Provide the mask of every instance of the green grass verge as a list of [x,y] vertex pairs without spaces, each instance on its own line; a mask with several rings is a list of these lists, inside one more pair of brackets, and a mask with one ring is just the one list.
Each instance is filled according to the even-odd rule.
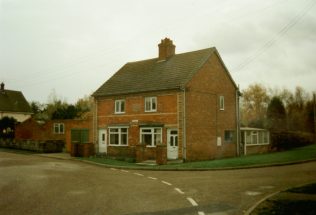
[[287,190],[287,192],[295,193],[299,193],[312,194],[316,195],[316,183],[311,183],[313,184],[309,184],[304,186],[292,188]]
[[[251,215],[256,215],[275,214],[282,215],[297,214],[312,215],[316,214],[316,202],[314,196],[316,193],[316,183],[312,183],[299,187],[292,188],[282,192],[266,200],[259,205],[255,210],[251,212]],[[298,195],[293,195],[292,193],[300,194]]]
[[303,161],[305,160],[316,159],[316,144],[298,148],[287,151],[255,155],[244,156],[233,158],[222,159],[206,161],[189,162],[177,164],[172,164],[157,166],[144,166],[129,162],[105,158],[92,157],[88,158],[80,158],[82,159],[98,163],[114,166],[138,168],[151,169],[178,169],[182,170],[191,169],[211,169],[234,168],[238,168],[256,166],[263,166],[277,164],[281,164],[295,162]]

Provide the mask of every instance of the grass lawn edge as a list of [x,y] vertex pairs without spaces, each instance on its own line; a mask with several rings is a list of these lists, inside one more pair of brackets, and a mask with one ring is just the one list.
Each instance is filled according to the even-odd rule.
[[[179,171],[200,171],[223,170],[245,169],[250,168],[259,168],[275,166],[293,165],[296,164],[316,161],[316,145],[314,144],[306,147],[302,147],[287,151],[283,152],[278,152],[256,155],[252,155],[243,157],[239,157],[207,161],[190,162],[179,164],[175,164],[159,165],[151,166],[141,165],[134,163],[130,163],[122,161],[118,161],[109,159],[102,160],[102,158],[78,158],[78,160],[89,163],[96,163],[100,165],[112,168],[123,169],[148,170]],[[259,161],[263,163],[253,164],[253,162]],[[306,151],[312,152],[307,157]],[[266,161],[266,159],[271,159],[273,162]],[[113,163],[105,163],[107,162],[115,162]]]

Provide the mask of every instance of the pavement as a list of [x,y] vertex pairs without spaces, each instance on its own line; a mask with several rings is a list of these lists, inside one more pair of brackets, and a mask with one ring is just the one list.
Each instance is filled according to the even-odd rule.
[[[316,162],[312,162],[288,166],[233,170],[213,171],[147,171],[110,168],[101,168],[96,165],[88,165],[72,160],[78,160],[65,153],[18,155],[11,153],[0,153],[0,173],[1,177],[0,186],[0,214],[16,214],[27,212],[34,214],[39,214],[51,212],[47,214],[131,214],[135,215],[148,214],[196,214],[200,215],[207,214],[257,214],[255,209],[271,199],[280,196],[284,198],[293,198],[289,195],[283,195],[280,191],[303,184],[313,183],[316,179]],[[8,201],[19,204],[19,208],[8,205]],[[51,202],[62,209],[58,210],[46,202]]]

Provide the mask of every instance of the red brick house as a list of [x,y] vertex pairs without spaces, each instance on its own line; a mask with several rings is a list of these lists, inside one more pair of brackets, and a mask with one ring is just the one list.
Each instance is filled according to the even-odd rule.
[[17,125],[15,129],[15,139],[18,140],[63,140],[65,143],[65,148],[66,152],[71,152],[71,144],[73,141],[85,143],[93,143],[93,133],[92,125],[93,127],[92,114],[88,112],[85,116],[80,119],[66,119],[42,121],[38,121],[33,118],[31,118]]
[[168,159],[201,160],[235,156],[238,154],[237,133],[238,127],[237,120],[239,91],[236,85],[224,64],[216,48],[211,48],[179,54],[175,54],[175,46],[171,39],[165,38],[159,45],[159,56],[156,58],[127,63],[98,89],[94,92],[95,106],[94,126],[96,135],[97,149],[100,153],[106,153],[113,156],[135,156],[135,146],[139,144],[146,144],[145,153],[147,159],[155,159],[156,144],[166,145]]

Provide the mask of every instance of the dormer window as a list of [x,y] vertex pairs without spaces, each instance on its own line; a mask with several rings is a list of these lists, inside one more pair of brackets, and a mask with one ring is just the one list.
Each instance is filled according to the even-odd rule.
[[115,114],[120,114],[125,113],[125,100],[121,99],[119,100],[115,100]]
[[145,100],[145,112],[156,112],[157,110],[157,97],[146,97]]

